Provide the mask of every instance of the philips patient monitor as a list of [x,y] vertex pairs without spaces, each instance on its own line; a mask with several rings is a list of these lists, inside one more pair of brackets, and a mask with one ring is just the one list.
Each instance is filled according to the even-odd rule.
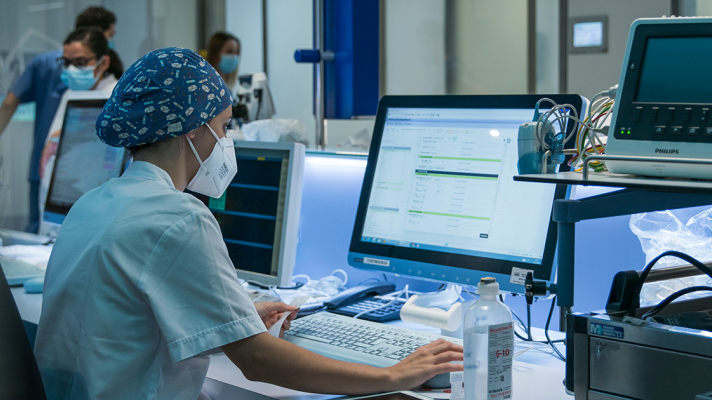
[[[518,151],[517,138],[519,125],[533,118],[535,104],[542,96],[518,95],[511,96],[385,96],[380,102],[348,257],[349,264],[355,267],[462,285],[476,285],[483,276],[495,276],[503,291],[523,293],[525,273],[532,271],[536,279],[551,281],[554,275],[553,263],[555,250],[556,226],[551,219],[553,200],[565,197],[566,189],[562,186],[512,181],[517,172]],[[573,95],[547,95],[559,104],[570,103],[582,113],[582,97]],[[567,133],[574,128],[570,123]]]
[[712,18],[657,18],[636,20],[631,26],[606,148],[606,155],[656,157],[663,159],[656,161],[605,161],[610,172],[656,176],[712,179],[712,167],[708,165],[676,164],[663,162],[665,158],[707,159],[712,161],[712,122],[710,114],[712,107],[712,76],[708,70],[712,62]]

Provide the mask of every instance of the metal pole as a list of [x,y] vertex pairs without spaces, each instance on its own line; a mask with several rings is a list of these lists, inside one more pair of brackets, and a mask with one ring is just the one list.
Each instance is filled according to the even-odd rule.
[[561,332],[566,332],[566,321],[565,317],[566,313],[570,311],[574,302],[574,270],[575,248],[575,222],[558,222],[557,240],[558,244],[557,295],[557,304],[560,308],[560,319],[559,324]]
[[[325,81],[324,72],[325,60],[321,56],[319,61],[315,66],[315,72],[316,86],[314,103],[316,124],[316,143],[319,150],[325,149],[327,143],[324,126],[324,85]],[[324,47],[324,4],[323,0],[314,0],[313,6],[314,12],[315,49],[322,52]]]

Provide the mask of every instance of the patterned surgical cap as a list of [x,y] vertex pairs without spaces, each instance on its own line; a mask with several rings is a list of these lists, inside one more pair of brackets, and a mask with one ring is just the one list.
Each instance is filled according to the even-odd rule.
[[130,66],[120,79],[96,123],[97,134],[102,141],[114,147],[130,147],[153,143],[186,134],[204,124],[232,105],[232,98],[228,87],[213,67],[192,50],[179,48],[164,48],[150,52]]

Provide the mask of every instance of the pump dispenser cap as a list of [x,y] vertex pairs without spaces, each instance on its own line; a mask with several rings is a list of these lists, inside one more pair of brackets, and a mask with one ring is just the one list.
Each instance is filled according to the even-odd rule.
[[499,292],[499,285],[496,281],[496,278],[492,277],[483,277],[477,287],[477,294],[482,295],[489,295],[496,296]]

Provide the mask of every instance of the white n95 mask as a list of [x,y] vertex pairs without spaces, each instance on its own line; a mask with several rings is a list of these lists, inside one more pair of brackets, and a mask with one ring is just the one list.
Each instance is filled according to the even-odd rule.
[[225,137],[220,139],[210,126],[206,124],[209,130],[217,140],[217,142],[209,157],[204,161],[202,161],[190,139],[186,137],[195,156],[200,164],[200,168],[194,177],[187,186],[189,190],[215,198],[220,198],[227,188],[237,172],[237,167],[234,146],[232,139]]

